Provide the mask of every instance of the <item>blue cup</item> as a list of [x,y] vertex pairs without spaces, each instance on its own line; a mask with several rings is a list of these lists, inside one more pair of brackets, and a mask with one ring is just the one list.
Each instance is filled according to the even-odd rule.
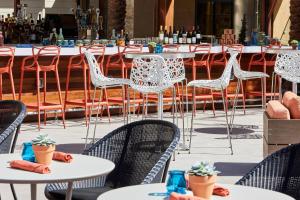
[[74,47],[75,45],[75,44],[74,40],[69,40],[69,45],[68,43],[69,47]]
[[169,177],[167,183],[167,188],[168,194],[172,194],[170,193],[175,192],[181,194],[186,194],[186,190],[187,184],[185,178],[185,171],[177,170],[171,170],[173,171],[169,171]]
[[32,147],[32,143],[30,142],[26,142],[28,143],[23,143],[22,158],[24,160],[31,162],[35,162],[35,157]]
[[161,44],[157,44],[155,48],[155,53],[162,53],[163,52],[163,48]]

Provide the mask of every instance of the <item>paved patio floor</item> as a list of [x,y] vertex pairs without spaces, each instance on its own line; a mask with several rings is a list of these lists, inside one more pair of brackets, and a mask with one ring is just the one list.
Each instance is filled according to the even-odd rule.
[[[262,109],[257,109],[253,108],[248,110],[245,116],[242,111],[238,111],[235,120],[235,127],[233,131],[233,145],[234,155],[231,155],[226,134],[224,113],[218,110],[215,118],[211,111],[202,112],[198,111],[194,126],[191,154],[183,151],[176,155],[176,160],[171,162],[170,169],[179,169],[188,170],[192,164],[198,161],[207,161],[214,162],[218,170],[222,172],[218,178],[218,183],[234,183],[254,166],[263,159],[263,147],[262,130],[263,114]],[[38,132],[37,127],[35,123],[24,124],[18,139],[16,153],[21,153],[21,144],[26,141],[29,141],[40,133],[44,134],[48,134],[57,142],[59,150],[68,151],[74,153],[80,153],[83,149],[84,139],[86,132],[86,127],[83,119],[77,119],[75,120],[67,120],[67,127],[65,130],[60,121],[51,121]],[[97,138],[100,138],[112,130],[124,124],[121,117],[113,117],[111,123],[105,117],[99,124],[97,130]],[[16,185],[15,187],[19,199],[24,200],[30,199],[30,185]],[[8,185],[0,184],[0,192],[2,200],[8,200],[13,199],[10,189]],[[46,199],[44,196],[44,189],[45,185],[38,185],[38,200]],[[164,120],[172,121],[170,114],[166,112]],[[179,120],[179,125],[181,128],[181,120]],[[137,117],[131,120],[138,120]],[[157,116],[152,115],[153,119]]]

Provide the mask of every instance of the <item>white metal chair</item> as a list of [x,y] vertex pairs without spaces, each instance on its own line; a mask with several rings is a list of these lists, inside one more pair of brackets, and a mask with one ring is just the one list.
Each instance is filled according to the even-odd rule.
[[[226,65],[225,69],[222,75],[219,79],[211,80],[197,80],[191,81],[188,85],[189,87],[193,87],[193,96],[195,95],[195,87],[209,89],[220,91],[222,95],[223,104],[225,115],[227,127],[227,135],[229,143],[229,147],[231,151],[231,154],[233,154],[232,144],[231,139],[230,132],[230,128],[227,111],[226,106],[226,101],[224,93],[229,84],[233,65],[236,60],[238,53],[235,52],[230,58]],[[192,113],[191,126],[190,133],[189,154],[191,150],[192,138],[193,126],[194,116]],[[193,101],[194,101],[195,98],[193,97]],[[194,112],[194,108],[193,108],[193,114]]]
[[[96,90],[100,88],[99,100],[98,102],[96,118],[94,126],[94,131],[93,138],[92,142],[94,143],[95,142],[95,138],[96,130],[99,114],[100,104],[102,97],[102,90],[107,88],[118,87],[122,86],[122,92],[123,100],[125,100],[125,95],[124,97],[125,91],[125,85],[129,85],[129,81],[128,79],[116,78],[109,78],[104,76],[98,64],[97,60],[93,54],[88,51],[84,52],[84,53],[87,59],[89,65],[91,80],[94,86],[94,90],[92,102],[92,107],[91,105],[89,115],[89,120],[91,120],[92,110],[94,107],[95,100],[96,96]],[[90,123],[88,123],[87,131],[86,136],[85,143],[85,147],[86,147],[89,134],[90,127]],[[124,123],[125,121],[125,105],[123,105],[124,115]],[[128,115],[127,118],[126,122],[128,123]]]
[[163,57],[156,55],[141,55],[133,58],[133,66],[131,70],[130,80],[129,84],[132,89],[139,92],[144,95],[148,95],[150,93],[154,93],[158,94],[158,115],[159,119],[163,119],[163,91],[173,86],[172,81],[171,83],[170,75],[168,71],[164,66],[166,65]]
[[[265,89],[263,82],[263,81],[264,78],[268,78],[269,76],[268,74],[261,72],[247,71],[243,71],[241,68],[239,63],[237,59],[236,58],[233,62],[234,76],[238,79],[235,96],[234,98],[232,111],[230,121],[230,127],[231,125],[230,131],[232,132],[234,118],[237,104],[238,95],[240,91],[240,89],[243,83],[243,81],[247,80],[256,79],[261,79],[261,83],[262,97],[262,108],[265,108],[266,104]],[[230,49],[228,50],[231,56],[233,56],[237,53],[233,50]]]
[[298,51],[292,50],[281,50],[278,54],[277,56],[273,74],[272,75],[272,94],[273,92],[275,97],[276,83],[276,78],[279,78],[279,94],[280,100],[282,97],[282,93],[281,88],[282,78],[293,83],[294,84],[300,83],[300,68],[299,64],[300,60],[300,54]]

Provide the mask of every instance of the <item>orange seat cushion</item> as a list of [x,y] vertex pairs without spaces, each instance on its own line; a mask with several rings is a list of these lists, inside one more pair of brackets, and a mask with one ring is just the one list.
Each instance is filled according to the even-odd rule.
[[268,102],[266,111],[270,118],[273,119],[290,119],[290,113],[288,109],[282,104],[278,101],[273,101],[275,100]]
[[290,92],[286,92],[283,97],[283,105],[289,109],[291,116],[292,119],[300,119],[300,97],[295,94],[296,93]]

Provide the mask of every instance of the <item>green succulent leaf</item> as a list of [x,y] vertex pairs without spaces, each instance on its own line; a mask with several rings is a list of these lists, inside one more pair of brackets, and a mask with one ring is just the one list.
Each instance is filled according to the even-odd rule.
[[207,162],[198,162],[196,163],[192,166],[191,170],[190,170],[187,172],[191,175],[200,176],[209,176],[216,175],[221,172],[217,171],[214,165]]
[[56,143],[55,142],[55,141],[49,138],[48,135],[49,134],[43,134],[45,135],[40,134],[42,135],[38,135],[34,140],[33,138],[32,143],[33,145],[46,146],[50,146]]

